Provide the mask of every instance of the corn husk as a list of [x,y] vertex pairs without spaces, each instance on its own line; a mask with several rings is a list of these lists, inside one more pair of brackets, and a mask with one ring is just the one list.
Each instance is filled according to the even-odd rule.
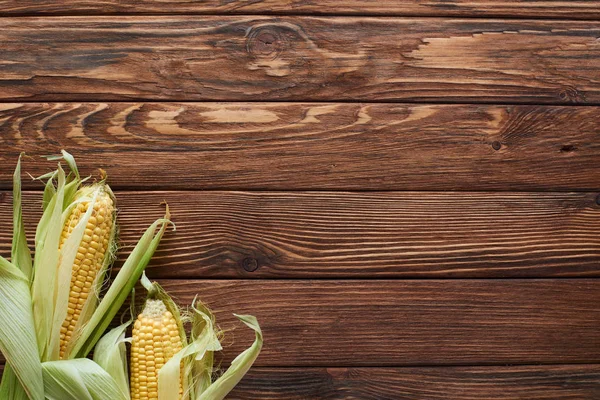
[[[13,175],[13,234],[11,250],[11,263],[22,271],[28,281],[31,279],[32,271],[32,259],[30,250],[27,243],[22,215],[21,174],[21,154],[18,159],[17,165]],[[0,399],[27,400],[27,395],[10,365],[6,364],[4,369],[0,386]]]
[[2,381],[0,384],[0,399],[23,400],[30,400],[27,394],[23,388],[9,364],[6,364],[2,376]]
[[96,363],[90,359],[81,359],[43,362],[43,373],[44,387],[46,398],[50,400],[129,400],[121,391],[119,387],[111,375]]
[[[190,388],[190,395],[193,399],[195,395],[199,395],[205,391],[211,384],[214,371],[215,373],[214,362],[214,351],[207,350],[201,358],[195,357],[191,362],[191,367],[188,367],[192,370],[191,379],[192,385]],[[209,334],[212,331],[218,338],[220,336],[216,327],[215,317],[207,307],[196,299],[192,302],[193,316],[193,320],[191,334],[193,339]]]
[[102,337],[98,342],[95,348],[93,360],[101,367],[111,375],[119,389],[128,400],[130,398],[129,381],[127,363],[127,355],[125,333],[131,322],[131,320],[111,330]]
[[21,159],[22,155],[20,155],[13,176],[13,234],[11,252],[11,262],[20,269],[28,280],[31,280],[33,267],[32,262],[31,252],[28,246],[22,214],[22,209],[21,178]]
[[[41,377],[41,365],[39,359],[32,355],[38,353],[32,310],[31,299],[29,291],[33,268],[31,254],[27,242],[22,214],[21,171],[21,161],[22,155],[20,155],[13,176],[13,236],[11,250],[11,263],[0,257],[0,296],[4,297],[9,296],[7,301],[0,299],[0,350],[5,356],[7,360],[0,385],[0,398],[18,400],[43,398],[43,388],[39,381]],[[24,315],[14,324],[14,315]],[[15,343],[15,337],[20,341]]]
[[59,165],[55,174],[57,182],[57,186],[55,194],[49,201],[36,230],[34,268],[32,287],[32,293],[33,311],[40,357],[43,361],[50,358],[50,341],[54,314],[57,279],[57,270],[59,258],[59,242],[63,228],[62,221],[63,206],[65,202],[65,191],[66,177],[64,171]]
[[251,347],[246,350],[235,358],[226,372],[213,383],[204,391],[196,396],[196,400],[219,400],[224,399],[227,394],[235,387],[248,371],[258,356],[261,350],[263,342],[263,338],[261,330],[257,320],[254,316],[248,315],[237,315],[235,316],[247,326],[255,331],[255,340]]
[[[19,381],[28,397],[33,400],[44,400],[44,391],[42,383],[42,369],[39,357],[32,311],[31,298],[29,294],[29,281],[22,271],[4,258],[0,256],[0,350],[6,359],[15,378]],[[12,391],[6,385],[2,391]]]

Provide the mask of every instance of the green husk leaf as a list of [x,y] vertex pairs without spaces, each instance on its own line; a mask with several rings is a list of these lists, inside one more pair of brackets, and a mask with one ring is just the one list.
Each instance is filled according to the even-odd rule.
[[[71,172],[66,178],[64,208],[66,209],[70,205],[82,183],[89,179],[89,177],[81,179],[76,162],[73,156],[65,150],[61,150],[61,154],[45,156],[46,159],[50,161],[64,160],[69,168]],[[52,172],[37,178],[38,179],[43,179],[52,175]]]
[[79,173],[75,160],[72,155],[62,149],[62,156],[72,172],[67,176],[67,183],[65,186],[65,198],[64,207],[65,209],[73,202],[82,183],[86,181],[89,177],[81,180]]
[[31,400],[44,400],[44,391],[42,383],[42,370],[39,358],[32,309],[31,298],[29,292],[29,281],[22,271],[4,258],[0,256],[0,351],[5,357],[12,370]]
[[13,179],[13,235],[11,253],[11,262],[21,270],[30,282],[32,275],[32,259],[30,250],[28,246],[22,214],[21,170],[21,163],[22,153],[18,159],[17,165],[14,172]]
[[76,195],[80,185],[80,181],[71,181],[65,185],[63,208],[63,212],[70,208]]
[[[212,317],[195,308],[193,309],[203,319],[205,324],[201,334],[196,337],[192,342],[177,353],[158,371],[158,400],[179,400],[179,384],[181,377],[180,373],[181,371],[180,365],[183,360],[185,366],[184,370],[190,370],[187,368],[194,359],[200,360],[208,353],[221,350],[222,348],[215,330],[212,323]],[[184,387],[194,386],[192,382],[192,385],[185,384]],[[187,379],[184,379],[184,383],[187,383]]]
[[128,400],[128,398],[124,395],[111,375],[96,363],[90,359],[81,358],[83,359],[52,361],[42,363],[43,373],[44,387],[47,399],[52,400]]
[[[214,370],[214,351],[207,351],[205,355],[201,358],[192,360],[187,367],[191,372],[191,377],[192,387],[191,398],[194,398],[205,391],[211,384]],[[196,311],[193,315],[192,322],[192,328],[191,333],[193,340],[198,337],[204,334],[205,329],[213,329],[218,338],[220,333],[216,330],[216,323],[215,318],[210,309],[195,298],[192,304],[192,308]],[[207,323],[207,316],[209,320]]]
[[[258,356],[262,348],[263,338],[261,330],[257,320],[254,316],[248,315],[236,315],[242,322],[255,331],[255,340],[251,347],[246,350],[235,358],[226,372],[219,378],[205,391],[195,398],[197,400],[222,400],[240,381],[250,368]],[[160,387],[160,379],[159,381],[159,389]]]
[[100,338],[134,287],[158,246],[167,226],[170,222],[168,206],[165,217],[154,222],[145,232],[115,278],[109,289],[94,312],[88,323],[84,326],[69,356],[71,358],[78,358],[87,356]]
[[43,211],[45,212],[47,208],[47,207],[52,199],[56,194],[56,189],[53,183],[53,177],[49,178],[45,185],[43,196]]
[[126,398],[130,398],[129,381],[128,379],[125,331],[131,323],[131,320],[111,330],[102,337],[98,342],[95,348],[93,360],[111,375],[119,388]]
[[[42,217],[40,219],[36,228],[35,241],[36,250],[39,243],[45,236],[49,222],[50,218],[52,217],[55,206],[56,200],[58,194],[57,189],[54,184],[54,181],[57,180],[58,170],[56,170],[48,180],[45,187],[44,196],[44,204]],[[35,261],[34,263],[34,271],[35,269]]]
[[39,223],[36,233],[36,249],[34,261],[34,276],[32,288],[32,296],[34,320],[36,324],[37,341],[42,361],[48,360],[49,342],[51,337],[56,290],[56,284],[59,255],[59,242],[62,231],[62,216],[64,196],[65,175],[59,164],[57,172],[58,189],[50,201]]
[[2,380],[0,384],[0,399],[21,400],[30,400],[14,372],[10,366],[10,364],[6,364],[3,371],[2,376]]
[[64,150],[61,150],[61,153],[62,157],[65,161],[69,167],[69,168],[75,175],[77,181],[81,180],[77,165],[75,159],[71,154]]

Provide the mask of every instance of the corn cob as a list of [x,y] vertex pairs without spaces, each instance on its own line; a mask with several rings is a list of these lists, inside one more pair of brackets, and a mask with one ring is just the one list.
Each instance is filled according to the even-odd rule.
[[[142,312],[138,317],[134,325],[132,333],[131,362],[130,366],[131,370],[131,400],[158,400],[158,372],[172,356],[182,349],[183,345],[178,322],[172,313],[168,311],[162,300],[148,299]],[[180,379],[179,386],[179,398],[183,398],[183,383]]]
[[[103,269],[106,256],[109,251],[115,212],[114,203],[109,193],[102,188],[94,203],[94,208],[86,226],[85,233],[80,243],[72,270],[67,315],[61,326],[60,335],[60,359],[64,358],[69,344],[75,332],[81,313],[94,285],[99,272]],[[60,249],[64,244],[80,220],[84,216],[90,205],[92,199],[80,201],[67,218],[60,241]],[[82,196],[98,186],[93,186],[80,189]]]

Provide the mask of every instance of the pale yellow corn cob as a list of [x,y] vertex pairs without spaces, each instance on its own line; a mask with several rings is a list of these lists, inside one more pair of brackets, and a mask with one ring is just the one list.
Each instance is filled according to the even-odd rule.
[[[84,305],[91,291],[98,273],[103,267],[106,254],[109,250],[113,220],[115,211],[113,200],[107,192],[100,192],[94,204],[94,208],[87,224],[84,235],[80,244],[72,270],[72,274],[67,315],[61,327],[60,336],[60,358],[62,359],[76,327]],[[85,214],[91,202],[82,200],[73,210],[67,219],[62,234],[60,244],[61,249],[79,221]]]
[[[183,344],[176,319],[167,309],[163,301],[148,299],[143,311],[138,317],[134,325],[132,335],[131,360],[131,377],[130,382],[132,400],[158,400],[158,373],[161,367],[175,354],[182,349]],[[179,399],[183,398],[183,388],[182,381],[180,381]]]

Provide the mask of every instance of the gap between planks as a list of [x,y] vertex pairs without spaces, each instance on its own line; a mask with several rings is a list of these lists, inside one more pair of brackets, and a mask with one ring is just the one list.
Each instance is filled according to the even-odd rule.
[[8,18],[33,18],[56,17],[165,17],[182,17],[195,16],[224,17],[228,16],[251,17],[269,16],[276,17],[320,17],[343,18],[347,17],[366,18],[410,18],[429,19],[458,18],[467,20],[498,19],[509,21],[548,21],[567,22],[572,21],[593,23],[600,21],[600,17],[595,18],[588,16],[575,17],[553,16],[520,16],[504,14],[474,15],[462,15],[422,14],[410,14],[396,13],[383,15],[371,13],[372,14],[337,13],[333,14],[317,13],[304,13],[268,12],[246,13],[234,13],[230,14],[222,13],[173,12],[145,13],[136,12],[120,13],[27,13],[3,14],[0,10],[0,20]]
[[164,8],[163,3],[159,1],[134,1],[129,0],[96,2],[80,0],[70,2],[67,10],[62,2],[54,0],[40,2],[8,0],[4,2],[0,15],[108,15],[112,16],[127,15],[177,14],[184,15],[262,15],[301,15],[378,16],[459,17],[464,18],[475,17],[542,18],[587,19],[600,17],[600,1],[517,1],[505,0],[489,1],[467,0],[439,1],[430,0],[384,1],[373,2],[356,0],[350,0],[342,2],[329,0],[303,1],[222,1],[209,0],[201,2],[171,1],[168,10]]

